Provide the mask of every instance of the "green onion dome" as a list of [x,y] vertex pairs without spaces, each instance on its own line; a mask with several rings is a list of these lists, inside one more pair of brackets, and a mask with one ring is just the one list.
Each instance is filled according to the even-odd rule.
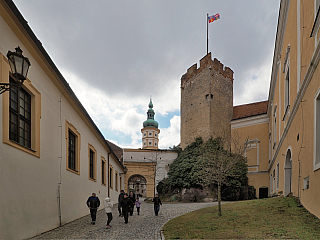
[[154,117],[155,113],[153,109],[151,108],[153,108],[153,104],[151,99],[150,98],[149,108],[147,114],[147,120],[143,122],[143,126],[144,128],[147,127],[153,127],[158,128],[158,122],[154,120]]

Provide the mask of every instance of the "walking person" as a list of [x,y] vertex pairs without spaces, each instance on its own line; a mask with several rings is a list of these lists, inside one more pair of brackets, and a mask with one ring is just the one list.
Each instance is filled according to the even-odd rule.
[[135,203],[137,210],[138,215],[140,215],[140,210],[141,202],[137,196]]
[[118,198],[118,207],[119,217],[123,216],[122,212],[121,211],[121,202],[123,201],[124,197],[124,190],[121,190],[119,195]]
[[159,216],[158,215],[160,209],[160,205],[162,205],[162,203],[159,197],[158,198],[158,194],[156,194],[152,201],[154,202],[154,208],[155,216]]
[[131,199],[132,203],[131,207],[130,208],[130,216],[134,215],[133,214],[135,203],[136,198],[134,193],[132,192],[134,191],[130,191],[129,198]]
[[129,223],[128,222],[128,219],[130,210],[132,203],[131,199],[129,198],[127,193],[125,193],[124,196],[124,198],[121,203],[122,211],[123,217],[124,215],[125,224]]
[[86,203],[88,207],[90,210],[91,220],[92,218],[91,224],[95,225],[97,211],[100,205],[100,201],[98,197],[97,197],[95,193],[92,193],[92,196],[89,197]]
[[112,213],[113,202],[109,200],[111,199],[108,196],[104,201],[105,211],[107,215],[107,220],[106,227],[110,228],[111,226],[110,227],[110,222],[111,222],[113,218]]

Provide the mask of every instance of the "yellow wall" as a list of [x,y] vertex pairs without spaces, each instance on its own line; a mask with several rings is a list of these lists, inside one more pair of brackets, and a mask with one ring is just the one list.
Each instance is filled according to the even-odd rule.
[[[256,190],[256,196],[259,197],[259,187],[268,187],[269,183],[267,171],[268,169],[269,147],[268,130],[269,127],[267,122],[262,123],[252,120],[257,117],[250,117],[252,118],[247,118],[248,122],[250,120],[253,122],[248,126],[241,127],[235,126],[238,121],[232,121],[232,129],[231,133],[232,137],[238,144],[243,145],[247,140],[251,140],[258,139],[258,144],[254,140],[255,147],[250,149],[246,149],[246,153],[248,169],[248,180],[249,185],[254,186]],[[234,145],[232,145],[232,146],[234,150]]]
[[128,170],[124,176],[125,176],[125,183],[124,181],[125,188],[125,192],[128,192],[128,181],[131,176],[136,175],[140,175],[144,177],[147,181],[147,193],[146,198],[150,198],[154,197],[155,191],[154,193],[155,185],[155,169],[156,163],[144,162],[146,163],[132,162],[125,162],[125,166],[126,166]]

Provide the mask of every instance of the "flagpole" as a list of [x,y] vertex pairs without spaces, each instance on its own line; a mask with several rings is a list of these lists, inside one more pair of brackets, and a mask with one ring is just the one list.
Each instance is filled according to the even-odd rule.
[[207,56],[208,54],[208,12],[207,15],[207,20],[206,18],[207,26]]

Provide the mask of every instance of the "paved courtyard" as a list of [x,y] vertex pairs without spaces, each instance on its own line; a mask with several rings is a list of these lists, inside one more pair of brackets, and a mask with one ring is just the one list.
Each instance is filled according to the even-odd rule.
[[37,236],[31,239],[132,239],[161,239],[160,231],[165,223],[174,218],[189,212],[206,207],[217,205],[217,203],[193,203],[163,204],[160,209],[159,215],[155,217],[153,210],[153,204],[143,202],[141,206],[140,215],[137,216],[136,207],[133,216],[129,216],[129,223],[125,225],[123,217],[119,217],[116,204],[112,209],[113,217],[111,224],[112,228],[106,228],[106,216],[104,209],[99,211],[97,215],[97,221],[95,225],[90,225],[91,219],[89,215],[72,222],[53,230]]

